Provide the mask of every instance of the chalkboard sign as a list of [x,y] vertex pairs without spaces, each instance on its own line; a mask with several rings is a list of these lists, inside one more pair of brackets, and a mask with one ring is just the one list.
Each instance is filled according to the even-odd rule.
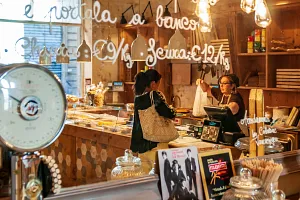
[[223,195],[230,187],[229,185],[231,177],[235,176],[235,172],[233,164],[232,157],[230,149],[223,149],[221,150],[211,151],[198,154],[202,180],[205,193],[206,199],[221,200]]

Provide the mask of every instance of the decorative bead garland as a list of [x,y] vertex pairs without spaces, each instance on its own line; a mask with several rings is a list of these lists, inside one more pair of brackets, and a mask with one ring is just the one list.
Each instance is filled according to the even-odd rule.
[[52,178],[52,191],[54,194],[58,194],[59,193],[61,189],[61,185],[62,183],[60,171],[57,164],[56,165],[55,159],[51,158],[53,157],[51,156],[42,155],[41,157],[40,155],[41,160],[47,165],[50,171]]

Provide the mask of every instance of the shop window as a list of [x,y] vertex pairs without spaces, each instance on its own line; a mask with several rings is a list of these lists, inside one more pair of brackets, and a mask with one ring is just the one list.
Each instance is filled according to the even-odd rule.
[[[58,10],[61,5],[68,6],[78,6],[80,1],[78,0],[69,0],[64,2],[63,0],[48,1],[36,0],[14,0],[12,5],[11,0],[0,0],[0,63],[6,64],[15,63],[28,62],[38,64],[39,60],[39,53],[45,45],[49,51],[50,49],[52,56],[51,58],[52,64],[44,67],[46,67],[60,78],[64,87],[66,93],[76,95],[81,95],[81,81],[80,64],[76,62],[76,57],[70,57],[70,64],[62,64],[56,63],[55,51],[60,47],[61,43],[65,43],[66,47],[71,51],[75,51],[80,44],[80,25],[77,25],[78,21],[70,18],[69,21],[59,21],[52,18],[51,24],[45,16],[53,6],[58,6]],[[26,5],[31,3],[33,5],[32,10],[34,18],[29,20],[24,17],[24,9]],[[61,22],[66,25],[56,24],[55,22]],[[36,38],[36,44],[32,43]],[[1,12],[1,10],[5,10],[8,12]],[[27,46],[29,40],[31,44]],[[56,16],[53,13],[52,16]]]

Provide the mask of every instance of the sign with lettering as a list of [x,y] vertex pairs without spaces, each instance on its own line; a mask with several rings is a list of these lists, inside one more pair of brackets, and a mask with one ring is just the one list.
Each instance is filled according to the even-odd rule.
[[[202,57],[197,55],[196,51],[201,51],[201,47],[197,45],[194,46],[190,52],[184,49],[179,50],[175,49],[169,49],[165,50],[161,47],[155,48],[155,42],[154,38],[150,38],[148,51],[152,53],[147,55],[146,61],[146,65],[151,66],[155,66],[158,60],[171,59],[182,59],[193,60],[198,62],[207,63],[212,63],[216,65],[219,63],[225,67],[225,70],[229,70],[230,66],[228,58],[225,58],[225,53],[226,52],[222,51],[223,45],[221,45],[218,51],[215,51],[214,47],[210,45],[206,44],[204,49],[202,50],[201,55],[205,55]],[[95,41],[92,51],[92,55],[96,57],[98,60],[103,61],[108,59],[115,63],[117,60],[118,56],[121,56],[121,60],[125,60],[127,68],[132,68],[134,62],[132,60],[130,54],[125,53],[129,50],[129,44],[124,44],[126,39],[122,38],[117,49],[112,43],[108,43],[107,47],[107,51],[112,53],[112,57],[106,56],[101,58],[101,51],[98,47],[109,42],[106,40],[102,39]],[[22,37],[16,41],[15,45],[15,49],[19,49],[19,46],[25,50],[30,50],[30,53],[21,56],[29,56],[33,57],[38,56],[43,47],[37,45],[37,39],[34,37],[30,39],[29,37]],[[48,51],[50,52],[50,56],[55,55],[59,55],[71,57],[78,57],[81,56],[77,54],[77,49],[73,48],[68,48],[66,52],[62,50],[57,52],[58,47],[48,47]]]
[[[190,51],[183,49],[165,49],[155,46],[156,42],[154,38],[150,38],[148,42],[148,51],[149,53],[146,59],[146,65],[154,67],[158,60],[171,59],[181,59],[192,60],[196,62],[219,64],[223,65],[226,70],[230,70],[229,59],[225,57],[225,51],[223,51],[223,44],[216,50],[213,45],[205,44],[203,49],[197,45],[191,47]],[[48,13],[50,16],[50,27],[51,25],[51,18],[54,17],[57,19],[65,19],[70,18],[75,19],[94,20],[97,22],[106,22],[114,24],[117,20],[117,18],[112,18],[109,10],[105,10],[101,11],[101,6],[99,1],[94,1],[92,9],[86,8],[86,4],[84,3],[79,6],[59,7],[55,6],[51,7]],[[131,44],[125,44],[125,39],[122,38],[117,48],[112,43],[102,39],[96,40],[92,46],[92,56],[95,56],[99,61],[112,60],[112,64],[116,62],[119,56],[121,56],[121,60],[126,61],[126,68],[132,68],[134,63],[131,58],[130,54],[127,53]],[[157,26],[172,29],[195,30],[199,27],[199,22],[195,20],[185,17],[179,18],[163,17],[163,6],[159,5],[157,9],[156,22]],[[24,49],[30,49],[30,56],[40,55],[39,54],[43,47],[37,46],[37,39],[35,38],[21,37],[15,44],[16,48],[19,46]],[[136,25],[141,25],[145,23],[139,14],[134,14],[129,24]],[[78,58],[77,49],[70,48],[66,51],[60,50],[59,53],[62,52],[66,56]],[[24,15],[30,19],[35,15],[32,12],[32,5],[29,4],[25,6]],[[104,43],[107,49],[106,49],[112,56],[101,57],[101,51],[98,47],[103,45]],[[57,55],[57,49],[60,47],[47,47],[51,55]],[[82,15],[81,9],[85,9]],[[21,55],[25,57],[29,55]],[[199,56],[198,52],[201,52]]]
[[[277,129],[275,128],[264,126],[263,127],[259,127],[258,131],[256,132],[252,130],[253,131],[249,134],[252,134],[252,141],[255,141],[257,145],[257,146],[262,145],[268,144],[269,145],[273,145],[280,140],[276,137],[265,137],[266,136],[269,134],[272,134],[277,133]],[[248,118],[247,116],[247,112],[246,110],[244,118],[240,120],[241,125],[245,125],[247,126],[252,124],[265,123],[270,123],[270,121],[268,118],[264,117],[255,117],[255,115],[254,114],[254,118]],[[260,136],[264,136],[264,138],[265,139],[260,140],[259,137]]]
[[221,200],[223,195],[225,191],[229,189],[230,178],[234,176],[235,172],[231,153],[231,149],[222,149],[218,150],[199,153],[198,155],[199,161],[202,180],[206,199]]

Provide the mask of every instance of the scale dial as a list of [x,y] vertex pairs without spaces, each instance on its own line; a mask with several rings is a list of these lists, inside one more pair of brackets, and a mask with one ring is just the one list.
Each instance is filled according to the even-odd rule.
[[66,116],[66,97],[63,89],[60,83],[54,74],[44,67],[28,64],[22,64],[20,65],[14,65],[0,68],[0,139],[3,144],[16,151],[21,152],[31,152],[39,150],[48,146],[55,141],[63,129]]

